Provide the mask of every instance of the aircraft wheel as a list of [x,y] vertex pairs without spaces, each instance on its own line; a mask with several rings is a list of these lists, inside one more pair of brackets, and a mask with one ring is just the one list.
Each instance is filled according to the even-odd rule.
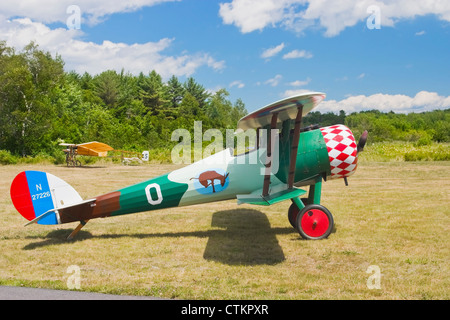
[[[295,229],[297,228],[296,223],[297,216],[300,211],[300,210],[296,204],[294,203],[292,203],[289,208],[288,211],[288,219],[290,223]],[[305,198],[301,198],[301,200],[306,207],[307,201],[307,199]]]
[[288,219],[293,228],[297,228],[296,226],[296,222],[298,214],[301,211],[295,203],[292,203],[289,208],[288,211]]
[[300,234],[304,239],[313,240],[318,240],[326,238],[329,236],[333,229],[334,223],[333,217],[328,209],[321,205],[316,204],[308,205],[297,214],[296,223],[296,228]]

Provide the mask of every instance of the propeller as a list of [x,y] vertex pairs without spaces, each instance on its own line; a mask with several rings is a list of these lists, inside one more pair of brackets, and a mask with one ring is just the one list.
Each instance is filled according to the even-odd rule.
[[364,150],[364,147],[366,143],[368,136],[368,132],[366,129],[361,136],[357,145],[357,154],[358,154]]

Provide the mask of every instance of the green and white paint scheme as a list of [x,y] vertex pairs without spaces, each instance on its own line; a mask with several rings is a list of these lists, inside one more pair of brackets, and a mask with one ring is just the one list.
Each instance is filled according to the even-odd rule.
[[[332,229],[333,219],[328,210],[320,205],[321,183],[328,178],[347,177],[356,169],[357,153],[364,147],[366,135],[357,147],[354,137],[349,129],[341,125],[323,128],[300,128],[301,118],[320,103],[326,96],[322,93],[313,92],[278,101],[246,116],[239,121],[238,128],[245,130],[258,130],[258,143],[254,150],[235,156],[233,149],[226,149],[199,161],[166,174],[84,201],[74,189],[62,180],[50,174],[32,171],[23,172],[17,175],[11,186],[11,198],[17,210],[31,223],[48,224],[57,224],[73,222],[81,222],[70,237],[74,236],[88,220],[101,217],[107,217],[160,209],[234,199],[240,204],[269,205],[285,200],[292,199],[292,204],[289,210],[289,220],[302,236],[309,239],[320,239],[328,236]],[[308,193],[300,187],[310,186],[308,196],[302,201],[300,197]],[[267,138],[260,133],[267,132]]]

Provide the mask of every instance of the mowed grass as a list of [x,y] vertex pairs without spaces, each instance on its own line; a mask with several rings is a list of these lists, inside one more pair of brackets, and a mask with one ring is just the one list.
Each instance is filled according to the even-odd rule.
[[[67,270],[72,265],[79,266],[81,290],[117,294],[143,295],[182,299],[449,299],[450,287],[449,259],[450,191],[450,162],[363,162],[345,188],[343,179],[323,183],[322,203],[333,213],[337,229],[327,240],[315,241],[302,240],[299,235],[290,225],[287,218],[288,201],[268,207],[245,205],[237,206],[235,201],[229,201],[155,211],[90,221],[73,241],[66,241],[66,237],[77,224],[47,226],[35,225],[24,227],[25,220],[14,208],[10,200],[9,187],[15,175],[24,170],[40,170],[49,172],[67,181],[86,199],[177,169],[175,165],[146,165],[130,167],[118,165],[109,165],[86,168],[71,168],[49,165],[26,165],[0,166],[0,284],[62,289],[68,289],[68,281],[73,274]],[[379,290],[370,286],[374,274],[371,266],[377,266],[381,273]]]

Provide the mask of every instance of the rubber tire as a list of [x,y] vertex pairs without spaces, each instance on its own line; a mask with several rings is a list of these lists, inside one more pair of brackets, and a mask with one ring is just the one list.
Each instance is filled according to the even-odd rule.
[[[293,228],[297,229],[296,222],[296,220],[298,213],[301,211],[295,203],[292,203],[289,208],[288,211],[288,219],[290,223]],[[307,200],[306,198],[302,198],[300,199],[305,206],[307,205]]]
[[289,208],[288,211],[288,219],[292,227],[296,229],[297,228],[296,224],[296,220],[300,210],[296,204],[294,203],[292,203]]
[[[317,204],[308,205],[298,213],[296,221],[296,228],[299,233],[304,239],[311,240],[319,240],[327,238],[333,230],[334,226],[334,220],[332,215],[329,210],[325,207],[321,205]],[[315,213],[319,214],[323,218],[323,216],[319,213],[321,212],[325,214],[328,219],[328,225],[326,229],[322,234],[315,236],[308,234],[309,231],[305,231],[302,227],[302,221],[306,213],[311,216]],[[320,212],[318,212],[315,210],[319,210]],[[322,222],[326,223],[325,221]]]

